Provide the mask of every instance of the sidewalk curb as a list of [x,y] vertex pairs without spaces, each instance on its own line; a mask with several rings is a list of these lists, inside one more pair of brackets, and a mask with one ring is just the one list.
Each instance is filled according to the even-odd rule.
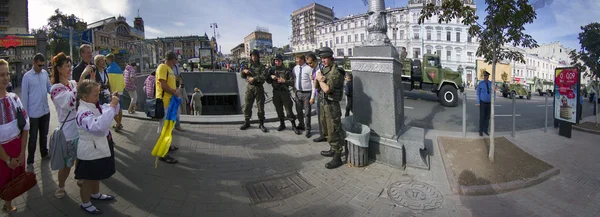
[[578,126],[579,125],[574,125],[571,127],[575,130],[588,133],[593,134],[600,135],[600,131],[586,128]]
[[543,172],[535,177],[527,179],[521,180],[517,180],[503,183],[484,185],[469,186],[459,185],[456,179],[455,175],[450,166],[450,161],[445,155],[446,151],[444,147],[443,143],[440,138],[442,136],[438,136],[437,140],[446,174],[451,190],[455,194],[466,195],[470,196],[498,194],[502,193],[521,189],[529,187],[535,185],[539,184],[547,180],[556,175],[560,174],[560,169],[555,167]]

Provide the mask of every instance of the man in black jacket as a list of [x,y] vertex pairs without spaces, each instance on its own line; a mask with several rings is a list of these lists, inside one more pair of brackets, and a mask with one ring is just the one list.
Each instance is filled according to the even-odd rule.
[[[72,78],[72,79],[78,82],[80,79],[80,77],[86,67],[91,64],[93,65],[92,60],[92,50],[91,46],[87,44],[82,44],[79,49],[81,59],[83,60],[73,69]],[[96,74],[96,80],[99,80],[98,74]]]

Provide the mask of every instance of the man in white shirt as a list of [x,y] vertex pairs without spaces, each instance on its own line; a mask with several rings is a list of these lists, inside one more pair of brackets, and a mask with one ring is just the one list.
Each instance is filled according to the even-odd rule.
[[313,68],[306,64],[306,59],[304,55],[296,55],[296,65],[293,70],[295,78],[295,82],[294,86],[297,115],[299,121],[299,125],[297,128],[300,130],[306,130],[304,135],[308,138],[312,137],[311,136],[311,109],[310,100],[314,99],[314,95],[312,94],[314,91],[314,86],[311,79]]
[[36,145],[39,135],[39,150],[42,158],[48,157],[47,136],[49,130],[50,114],[50,109],[48,103],[48,93],[50,92],[51,84],[50,84],[48,72],[42,68],[45,64],[45,57],[39,53],[34,56],[32,69],[23,75],[21,94],[23,106],[25,110],[30,118],[30,123],[31,127],[29,133],[28,149],[27,166],[34,164],[34,156],[36,149]]

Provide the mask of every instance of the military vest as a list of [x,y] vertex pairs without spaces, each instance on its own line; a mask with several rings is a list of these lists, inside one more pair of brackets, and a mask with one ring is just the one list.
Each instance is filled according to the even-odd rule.
[[[330,88],[332,89],[332,92],[325,94],[325,98],[328,100],[333,101],[341,101],[343,96],[343,87],[344,77],[345,71],[337,66],[337,64],[332,65],[334,66],[328,67],[323,67],[322,72],[323,76],[325,76],[327,81],[332,80],[334,85],[329,87]],[[334,84],[339,84],[337,83],[341,83],[341,85],[336,85]]]
[[282,78],[286,80],[286,83],[278,83],[277,80],[272,80],[272,85],[274,90],[287,91],[289,91],[289,87],[288,82],[292,80],[291,74],[289,69],[283,66],[280,67],[274,66],[271,69],[267,79],[271,79],[269,76],[274,75],[278,78]]
[[255,82],[254,80],[253,85],[257,86],[261,86],[264,84],[265,78],[266,76],[264,75],[265,71],[265,66],[259,62],[255,63],[251,62],[250,61],[248,69],[251,71],[251,76],[255,77]]

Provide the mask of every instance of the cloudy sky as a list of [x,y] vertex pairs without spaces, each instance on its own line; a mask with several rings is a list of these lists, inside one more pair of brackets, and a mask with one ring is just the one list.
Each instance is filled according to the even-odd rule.
[[[74,14],[89,23],[110,17],[121,15],[125,16],[131,25],[138,11],[145,21],[146,38],[170,36],[202,35],[206,32],[209,36],[213,36],[213,31],[210,27],[210,23],[218,23],[217,31],[218,41],[225,53],[238,44],[243,42],[243,38],[251,32],[258,26],[268,28],[273,35],[273,46],[281,46],[288,43],[291,32],[290,14],[297,9],[316,1],[307,0],[149,0],[29,0],[29,16],[30,28],[37,28],[47,23],[47,19],[57,8],[68,14]],[[600,0],[546,0],[552,3],[538,10],[537,18],[533,24],[527,26],[527,32],[533,36],[539,43],[547,43],[558,41],[571,48],[580,48],[576,35],[580,32],[579,27],[592,22],[599,22],[600,12]],[[321,0],[316,2],[333,8],[337,17],[363,13],[367,11],[367,7],[359,0]],[[485,17],[485,0],[475,0],[480,17]],[[406,5],[408,0],[386,0],[386,6],[390,7]]]

